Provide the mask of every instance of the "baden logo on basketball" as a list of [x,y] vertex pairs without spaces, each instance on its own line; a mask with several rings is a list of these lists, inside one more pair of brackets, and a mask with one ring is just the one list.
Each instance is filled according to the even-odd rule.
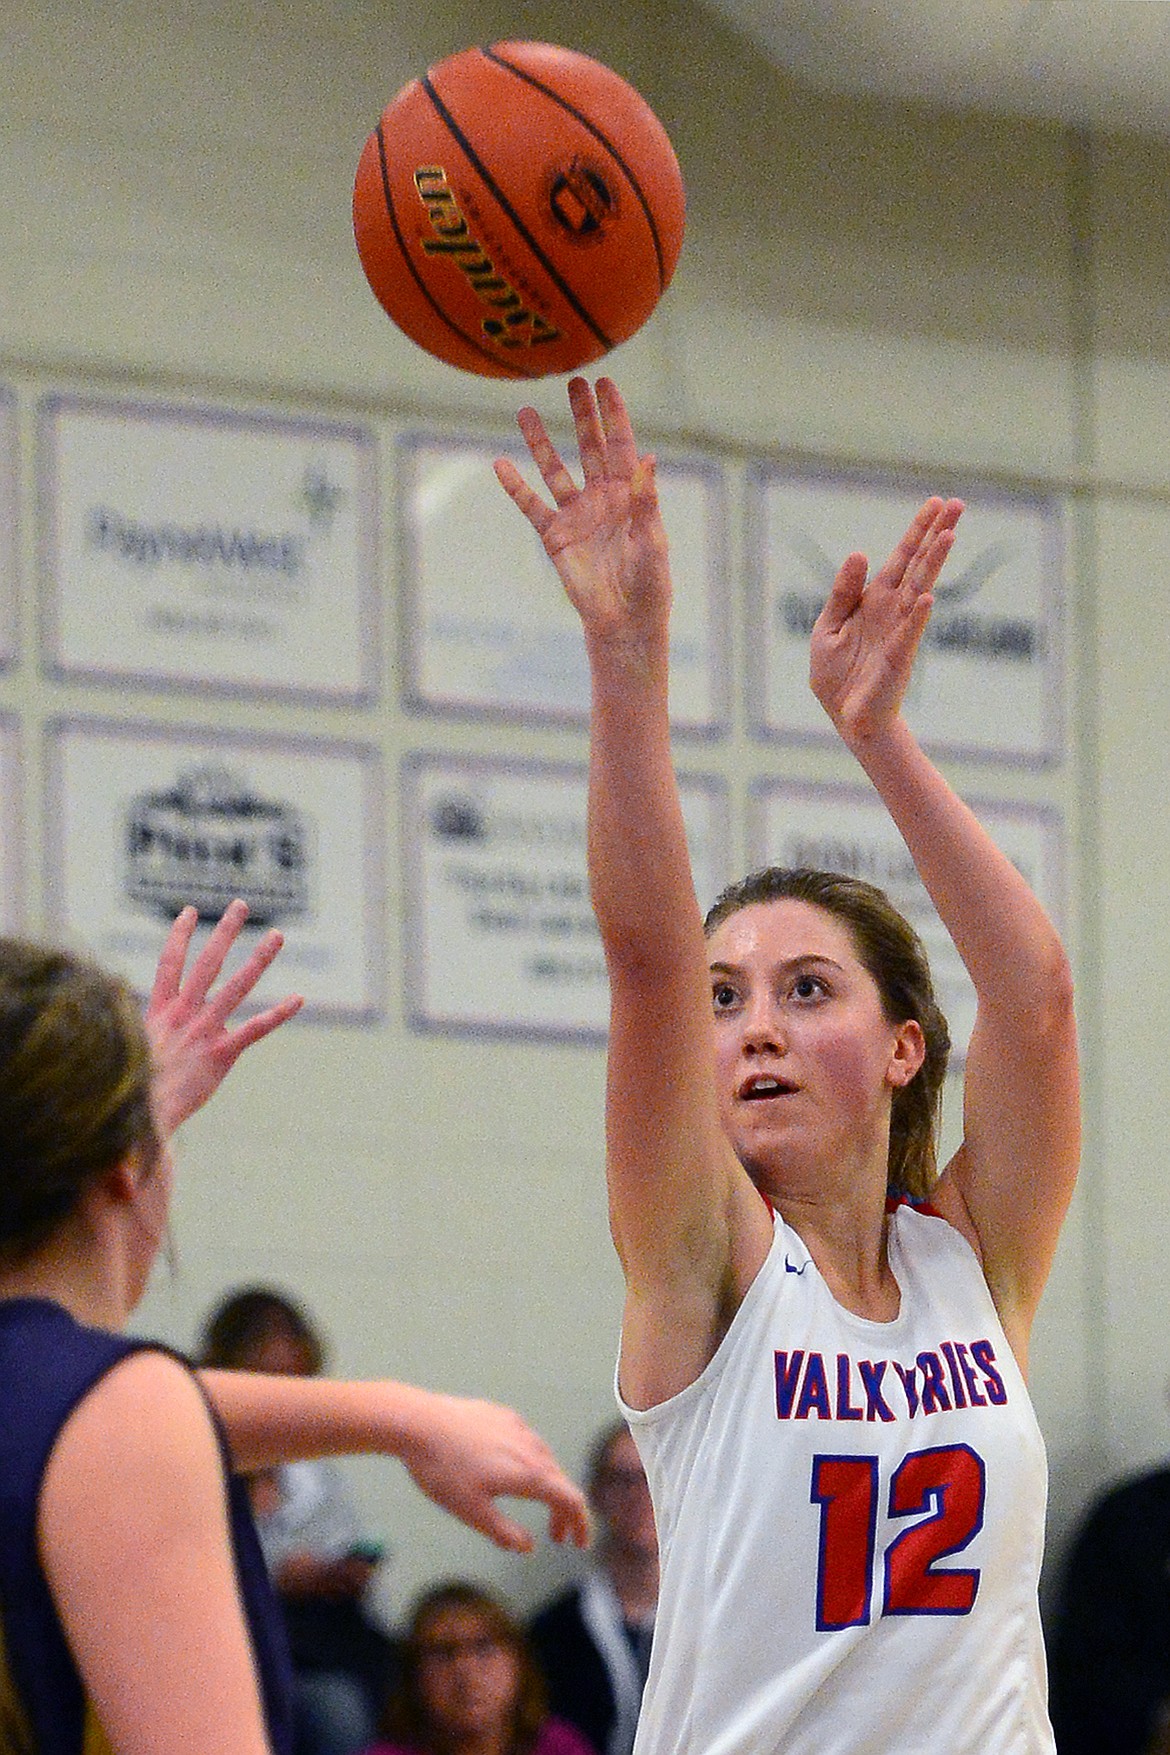
[[506,278],[497,273],[493,261],[472,233],[441,166],[421,166],[414,172],[414,183],[436,236],[423,239],[422,248],[427,256],[447,256],[482,301],[499,312],[500,316],[484,315],[481,330],[487,342],[512,349],[559,340],[560,332],[543,317],[529,308]]
[[567,165],[556,166],[547,180],[547,197],[551,216],[559,228],[574,241],[588,244],[601,242],[608,228],[618,217],[618,197],[613,183],[598,165],[576,155]]

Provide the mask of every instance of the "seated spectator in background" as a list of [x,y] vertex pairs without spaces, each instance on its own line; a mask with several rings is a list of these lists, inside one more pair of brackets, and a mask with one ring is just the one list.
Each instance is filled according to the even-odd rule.
[[1170,1489],[1170,1467],[1127,1480],[1104,1495],[1091,1510],[1071,1550],[1050,1643],[1051,1711],[1059,1755],[1170,1755]]
[[546,1676],[552,1710],[578,1728],[599,1755],[630,1755],[648,1666],[658,1592],[658,1544],[650,1495],[637,1449],[624,1421],[614,1421],[595,1441],[585,1486],[597,1523],[595,1562],[586,1576],[540,1611],[529,1625],[533,1647]]
[[[252,1478],[252,1502],[264,1555],[284,1611],[295,1672],[298,1755],[351,1755],[369,1742],[397,1674],[396,1644],[366,1609],[366,1599],[382,1551],[366,1538],[341,1471],[328,1460],[291,1463]],[[301,1376],[318,1376],[324,1363],[323,1343],[301,1308],[280,1293],[267,1287],[250,1287],[230,1295],[209,1317],[198,1361],[204,1366]]]
[[402,1653],[403,1674],[382,1722],[387,1741],[374,1744],[367,1755],[592,1755],[588,1746],[571,1726],[548,1715],[543,1681],[520,1625],[495,1597],[473,1585],[454,1581],[427,1592],[416,1605]]

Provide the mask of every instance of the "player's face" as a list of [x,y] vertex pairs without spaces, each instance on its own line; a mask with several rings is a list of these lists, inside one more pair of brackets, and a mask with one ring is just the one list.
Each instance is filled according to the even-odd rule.
[[497,1637],[486,1618],[471,1606],[453,1606],[436,1610],[421,1629],[417,1645],[419,1693],[425,1712],[444,1747],[487,1737],[509,1725],[519,1686],[517,1658],[510,1645]]
[[892,1025],[886,1017],[876,983],[859,959],[849,927],[828,911],[794,898],[751,904],[726,918],[708,940],[716,1039],[718,1098],[724,1127],[744,1165],[767,1188],[771,1176],[820,1164],[847,1167],[864,1161],[885,1165],[891,1095],[921,1064],[921,1032],[916,1024]]

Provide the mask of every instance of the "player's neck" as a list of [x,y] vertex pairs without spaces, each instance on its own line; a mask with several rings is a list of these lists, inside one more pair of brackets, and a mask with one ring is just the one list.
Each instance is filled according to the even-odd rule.
[[63,1226],[44,1246],[22,1259],[0,1265],[0,1299],[39,1298],[58,1304],[82,1324],[118,1332],[124,1328],[131,1306],[120,1262],[111,1252],[95,1247],[93,1238],[81,1221]]
[[854,1314],[876,1321],[893,1321],[900,1312],[900,1290],[888,1259],[888,1227],[883,1202],[879,1211],[872,1202],[829,1206],[814,1202],[786,1201],[780,1206],[784,1219],[806,1245],[817,1269],[835,1300]]

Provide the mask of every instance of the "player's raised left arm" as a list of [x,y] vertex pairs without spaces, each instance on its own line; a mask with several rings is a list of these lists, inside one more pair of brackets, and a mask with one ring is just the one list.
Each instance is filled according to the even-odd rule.
[[901,714],[901,704],[912,663],[932,606],[932,589],[952,542],[962,503],[936,500],[926,503],[887,565],[869,581],[863,556],[850,556],[840,573],[812,639],[813,690],[879,792],[975,985],[978,1012],[966,1064],[963,1143],[931,1199],[975,1244],[1009,1339],[1022,1355],[1074,1184],[1080,1144],[1077,1050],[1070,965],[1058,934],[1029,886],[922,751]]

